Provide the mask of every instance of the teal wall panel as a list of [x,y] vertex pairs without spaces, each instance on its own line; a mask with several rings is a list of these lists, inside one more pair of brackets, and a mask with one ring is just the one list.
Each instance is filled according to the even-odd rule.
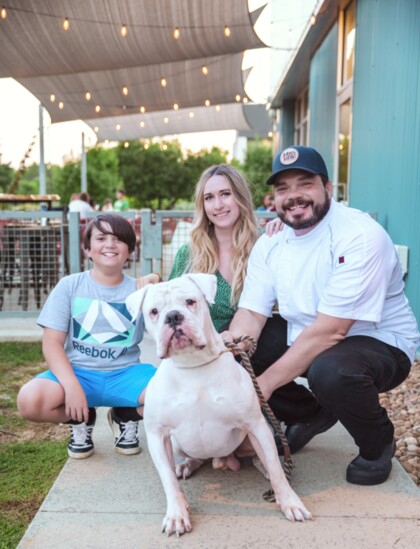
[[350,164],[350,205],[363,210],[377,212],[379,222],[385,227],[395,244],[409,246],[409,270],[406,280],[406,292],[416,317],[420,322],[420,2],[416,0],[358,0],[356,8],[356,43],[353,94],[352,146]]
[[311,60],[309,80],[309,144],[320,152],[326,163],[330,178],[333,179],[333,165],[336,139],[335,134],[336,99],[337,58],[338,36],[338,25],[335,24],[318,49]]

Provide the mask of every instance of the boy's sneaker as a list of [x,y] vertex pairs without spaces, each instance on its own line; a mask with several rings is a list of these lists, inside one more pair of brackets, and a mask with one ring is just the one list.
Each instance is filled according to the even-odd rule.
[[68,447],[68,455],[74,459],[84,459],[90,457],[94,452],[94,445],[92,439],[92,433],[96,420],[96,412],[95,408],[89,408],[89,419],[87,423],[83,422],[78,424],[70,424],[71,435]]
[[[115,437],[114,450],[118,453],[126,455],[130,455],[139,454],[141,451],[139,443],[138,432],[139,422],[128,420],[130,421],[123,421],[117,417],[113,408],[109,408],[107,415],[108,421]],[[114,429],[114,423],[119,426],[119,436],[116,436]]]

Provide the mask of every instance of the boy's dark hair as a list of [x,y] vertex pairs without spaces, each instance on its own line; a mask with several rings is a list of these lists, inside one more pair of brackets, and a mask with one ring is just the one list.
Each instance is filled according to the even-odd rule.
[[[129,252],[130,254],[135,250],[136,240],[135,232],[132,226],[128,220],[122,216],[114,213],[104,213],[106,214],[101,214],[92,219],[85,230],[83,241],[85,250],[90,250],[90,244],[93,228],[96,227],[102,234],[114,234],[118,239],[127,244]],[[105,229],[104,224],[109,224],[111,231]]]

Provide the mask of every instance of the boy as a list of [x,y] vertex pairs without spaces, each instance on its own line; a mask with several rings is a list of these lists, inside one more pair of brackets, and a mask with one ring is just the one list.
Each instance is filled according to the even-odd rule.
[[112,429],[115,422],[119,427],[120,435],[115,440],[115,451],[126,455],[139,453],[138,426],[144,401],[145,389],[156,370],[151,364],[139,364],[140,353],[139,344],[142,339],[144,327],[143,318],[132,319],[125,306],[126,297],[157,275],[149,275],[138,280],[124,274],[123,266],[135,248],[136,235],[129,221],[117,214],[106,213],[98,216],[92,220],[85,231],[84,240],[85,250],[93,265],[91,270],[67,276],[60,280],[49,296],[37,321],[44,329],[42,348],[49,370],[38,375],[21,388],[17,401],[20,414],[26,419],[37,422],[69,423],[71,431],[68,453],[70,457],[77,459],[90,457],[94,450],[92,431],[95,424],[97,406],[109,406],[108,419]]

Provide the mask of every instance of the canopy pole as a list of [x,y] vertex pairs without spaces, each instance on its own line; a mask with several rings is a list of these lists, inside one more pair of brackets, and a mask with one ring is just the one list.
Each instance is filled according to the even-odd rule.
[[87,163],[85,147],[85,135],[83,131],[82,134],[82,146],[81,167],[81,192],[87,192]]
[[44,195],[46,194],[46,175],[45,171],[44,148],[44,135],[43,112],[43,106],[41,102],[39,105],[39,128],[40,150],[39,175],[39,194]]

